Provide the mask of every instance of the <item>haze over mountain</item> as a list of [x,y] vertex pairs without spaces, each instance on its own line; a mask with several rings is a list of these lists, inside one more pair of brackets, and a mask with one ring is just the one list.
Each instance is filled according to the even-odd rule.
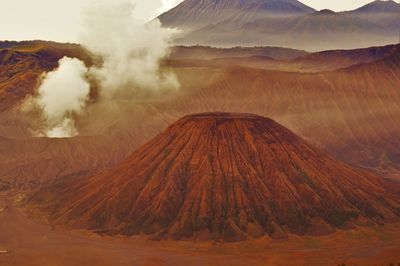
[[400,30],[400,4],[392,0],[388,1],[381,1],[377,0],[371,3],[352,11],[346,13],[349,15],[358,17],[364,20],[372,22],[382,26],[390,32],[397,33],[399,38]]
[[246,1],[236,0],[232,1],[224,0],[220,1],[216,0],[203,0],[199,1],[193,0],[186,0],[171,10],[159,16],[160,21],[165,25],[169,27],[178,27],[189,28],[205,26],[211,23],[215,24],[223,21],[229,19],[233,22],[239,23],[243,23],[247,21],[256,19],[267,14],[274,16],[305,14],[314,12],[315,10],[295,0],[263,0],[265,1],[255,0]]
[[[1,111],[0,135],[7,138],[0,138],[0,179],[16,187],[40,185],[59,177],[94,173],[119,162],[125,155],[153,137],[176,119],[189,113],[210,111],[249,112],[272,117],[330,154],[346,162],[376,170],[386,177],[400,178],[400,152],[396,145],[400,145],[400,116],[398,83],[400,75],[398,65],[399,47],[395,45],[365,49],[328,51],[310,54],[300,51],[277,48],[246,48],[224,49],[197,47],[176,47],[168,63],[177,74],[182,85],[181,91],[173,97],[158,101],[120,101],[114,105],[100,105],[76,121],[82,137],[62,140],[32,138],[31,128],[38,122],[37,117],[19,113],[20,107],[24,99],[33,93],[35,83],[46,69],[41,66],[57,66],[57,58],[40,51],[47,50],[42,43],[39,48],[32,43],[23,50],[8,45],[7,51],[18,52],[19,61],[12,68],[9,63],[0,64],[1,81],[0,85]],[[51,54],[68,54],[86,58],[77,46],[77,51],[55,49]],[[28,68],[31,61],[36,68]],[[8,62],[4,56],[0,61]],[[95,159],[96,153],[102,160]]]
[[351,12],[356,13],[396,13],[400,12],[400,4],[392,0],[380,1],[382,0],[376,0]]
[[[369,62],[362,63],[333,71],[324,71],[311,74],[298,73],[295,69],[294,72],[266,70],[233,66],[225,69],[209,84],[201,89],[184,96],[163,108],[182,115],[188,112],[217,111],[251,112],[270,116],[309,140],[315,142],[333,155],[347,162],[377,169],[400,169],[400,154],[397,147],[400,143],[400,94],[398,88],[400,73],[399,65],[400,63],[398,46],[394,46],[384,58]],[[316,65],[312,66],[316,62],[320,62],[323,68],[331,63],[335,65],[334,59],[342,58],[340,65],[349,59],[344,51],[331,51],[307,56],[313,63],[307,63],[307,59],[298,59],[300,70],[308,65],[315,69]],[[361,58],[376,49],[366,49],[353,51],[357,58]]]
[[295,0],[257,0],[241,2],[229,1],[196,1],[186,0],[175,8],[163,14],[159,18],[165,27],[181,28],[183,32],[176,41],[179,44],[198,44],[219,46],[254,45],[267,45],[288,47],[313,51],[318,50],[357,48],[394,43],[398,41],[399,4],[395,2],[378,1],[352,12],[338,13],[328,10],[316,11]]
[[182,46],[174,47],[170,56],[167,61],[167,65],[179,68],[190,67],[210,67],[221,68],[231,66],[240,66],[252,68],[287,71],[316,72],[335,70],[362,63],[372,62],[390,56],[399,49],[399,45],[388,45],[386,46],[365,48],[350,50],[331,50],[313,53],[307,53],[306,51],[273,47],[256,47],[250,48],[246,47],[222,48],[217,48],[201,46],[188,47]]
[[47,212],[51,221],[60,224],[64,223],[112,234],[134,235],[142,233],[160,238],[236,241],[266,236],[281,237],[287,233],[304,234],[324,234],[333,232],[338,227],[397,221],[400,215],[399,185],[367,172],[334,160],[310,146],[290,131],[272,120],[251,114],[207,113],[186,116],[175,123],[155,138],[137,150],[119,165],[96,176],[81,178],[64,178],[37,193],[33,198],[33,206],[37,204],[40,210]]

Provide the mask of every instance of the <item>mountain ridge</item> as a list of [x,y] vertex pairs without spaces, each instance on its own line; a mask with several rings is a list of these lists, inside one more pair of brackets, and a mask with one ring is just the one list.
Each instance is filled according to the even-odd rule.
[[386,1],[379,0],[375,0],[375,1],[369,3],[350,12],[361,13],[396,13],[400,12],[400,3],[398,3],[392,0]]
[[158,18],[164,26],[171,27],[182,26],[185,24],[185,29],[189,26],[197,28],[206,24],[211,21],[202,22],[202,20],[211,20],[214,24],[233,17],[242,20],[246,20],[246,17],[265,15],[266,13],[275,15],[284,14],[291,15],[310,13],[316,11],[296,0],[256,0],[246,1],[238,0],[232,1],[224,0],[220,1],[212,0],[203,0],[199,1],[193,0],[184,1],[174,8],[160,15]]
[[[385,45],[397,42],[400,19],[398,12],[392,13],[389,8],[368,7],[348,12],[334,12],[330,10],[317,11],[296,1],[255,1],[257,5],[245,7],[241,6],[238,2],[230,3],[222,1],[221,5],[217,9],[211,8],[202,2],[206,7],[194,3],[190,0],[186,0],[175,8],[163,14],[159,18],[163,26],[167,27],[180,28],[183,32],[174,40],[177,45],[210,45],[219,47],[246,46],[277,46],[314,51],[337,49],[351,49],[363,47]],[[387,5],[380,2],[373,2],[374,6]],[[366,13],[365,8],[372,11]],[[384,10],[386,12],[376,11],[372,10]],[[282,12],[278,10],[285,10],[288,12]],[[398,5],[395,1],[392,5]]]

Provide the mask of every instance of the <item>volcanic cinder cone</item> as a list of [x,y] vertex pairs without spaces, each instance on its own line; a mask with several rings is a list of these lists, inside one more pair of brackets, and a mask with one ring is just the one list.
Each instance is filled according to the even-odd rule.
[[279,237],[288,233],[303,234],[320,234],[332,232],[335,228],[353,226],[359,224],[375,224],[396,221],[400,214],[400,201],[398,186],[362,169],[355,168],[333,159],[314,149],[292,132],[270,119],[250,114],[206,113],[184,117],[141,148],[117,167],[90,178],[64,179],[38,192],[32,199],[34,204],[47,213],[54,223],[66,223],[112,234],[134,235],[142,233],[160,238],[235,241],[266,236]]

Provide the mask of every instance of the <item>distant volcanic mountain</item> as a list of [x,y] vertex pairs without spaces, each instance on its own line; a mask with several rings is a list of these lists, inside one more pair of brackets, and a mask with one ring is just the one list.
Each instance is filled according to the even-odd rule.
[[238,20],[237,22],[242,23],[248,19],[253,20],[261,16],[268,14],[275,16],[280,15],[294,15],[311,13],[316,11],[296,0],[249,0],[245,1],[241,0],[186,0],[176,7],[166,13],[162,14],[159,18],[163,25],[169,27],[197,28],[211,24],[215,24],[227,20]]
[[348,15],[354,16],[381,26],[385,27],[386,30],[398,36],[400,32],[400,4],[394,1],[381,1],[377,0],[359,8],[353,11],[347,12]]
[[370,173],[335,160],[314,149],[292,132],[270,119],[250,114],[216,113],[204,113],[184,117],[135,152],[117,167],[90,178],[67,178],[41,190],[32,197],[31,204],[46,212],[54,223],[83,227],[111,234],[131,235],[144,233],[159,238],[235,241],[266,236],[281,237],[287,233],[304,234],[326,234],[339,227],[349,227],[359,224],[373,224],[398,220],[400,213],[400,202],[398,186]]
[[391,0],[387,1],[377,0],[373,2],[372,2],[353,11],[355,13],[399,13],[400,11],[400,4],[394,1]]
[[396,2],[378,1],[352,12],[336,13],[329,10],[323,10],[318,12],[296,0],[263,0],[241,1],[198,1],[186,0],[175,8],[163,14],[159,18],[165,27],[176,27],[183,30],[182,35],[175,41],[179,44],[191,45],[195,44],[219,46],[263,46],[267,45],[287,47],[312,51],[319,50],[356,48],[388,44],[397,42],[399,21],[398,6]]

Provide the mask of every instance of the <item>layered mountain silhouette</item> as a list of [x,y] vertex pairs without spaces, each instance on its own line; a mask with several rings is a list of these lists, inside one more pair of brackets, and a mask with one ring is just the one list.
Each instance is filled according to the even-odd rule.
[[272,120],[252,114],[218,113],[203,113],[185,116],[135,152],[123,162],[114,168],[92,177],[63,179],[35,194],[30,202],[48,215],[52,222],[88,228],[106,233],[128,235],[145,234],[160,238],[236,241],[266,236],[281,237],[288,233],[303,234],[324,234],[333,232],[335,228],[350,227],[359,224],[367,225],[398,220],[400,213],[399,186],[364,170],[352,167],[329,157],[310,146],[295,134]]
[[388,46],[366,48],[350,50],[332,50],[313,53],[309,53],[299,50],[271,47],[254,47],[250,48],[246,47],[222,48],[207,47],[201,46],[188,47],[182,46],[174,47],[170,56],[167,61],[167,65],[180,68],[189,67],[207,67],[224,68],[234,66],[241,66],[251,68],[287,71],[294,72],[298,71],[305,72],[318,72],[341,69],[354,65],[376,61],[390,56],[400,49],[400,45],[386,45]]
[[313,51],[318,50],[358,48],[393,43],[398,41],[399,14],[398,10],[400,5],[393,1],[376,1],[366,6],[351,12],[337,13],[330,10],[322,10],[318,12],[295,0],[213,1],[196,1],[186,0],[175,8],[163,14],[159,18],[163,25],[167,27],[176,27],[182,29],[184,33],[175,42],[187,45],[198,44],[219,46],[246,45],[267,45],[280,46]]

